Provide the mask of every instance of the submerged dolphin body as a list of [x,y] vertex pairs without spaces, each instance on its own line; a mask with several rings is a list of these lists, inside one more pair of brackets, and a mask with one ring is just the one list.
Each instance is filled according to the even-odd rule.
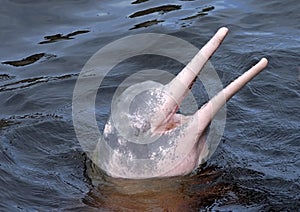
[[[101,168],[109,175],[114,177],[140,179],[140,178],[163,177],[180,175],[184,175],[190,173],[200,164],[207,160],[209,153],[209,149],[206,143],[206,130],[212,120],[216,114],[233,95],[237,92],[248,82],[265,68],[268,62],[265,58],[261,59],[257,64],[231,83],[210,100],[194,114],[190,116],[186,116],[176,113],[183,99],[186,95],[198,74],[226,36],[228,29],[223,27],[219,30],[197,54],[185,68],[169,83],[165,85],[150,81],[131,86],[125,90],[113,106],[119,111],[118,116],[111,115],[105,126],[102,141],[98,142],[96,156],[102,154],[102,158],[107,158],[101,164]],[[122,110],[124,105],[128,105],[127,109]]]

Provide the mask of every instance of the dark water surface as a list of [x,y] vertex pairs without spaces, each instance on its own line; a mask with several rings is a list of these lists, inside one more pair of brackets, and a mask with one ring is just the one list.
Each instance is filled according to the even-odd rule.
[[[1,2],[0,12],[1,40],[0,63],[0,211],[94,210],[119,211],[190,211],[209,210],[232,211],[285,210],[295,211],[300,209],[300,101],[300,4],[297,0],[241,1],[234,0],[222,1],[202,1],[198,0],[158,1],[147,0],[125,1],[109,1],[83,0],[61,1],[5,0]],[[220,145],[211,159],[193,175],[168,179],[153,179],[140,181],[110,179],[99,172],[90,162],[77,141],[72,122],[72,95],[77,76],[88,59],[103,46],[119,38],[132,34],[146,32],[156,32],[174,35],[201,47],[220,26],[228,26],[231,31],[223,44],[211,61],[215,67],[224,85],[228,83],[246,70],[262,56],[266,56],[270,62],[268,68],[252,81],[227,104],[227,121],[224,135]],[[153,57],[140,63],[130,59],[114,70],[116,74],[111,74],[103,83],[103,94],[97,101],[101,107],[96,108],[100,129],[104,125],[109,113],[109,101],[116,87],[135,70],[147,68],[158,68],[168,70],[174,74],[180,70],[181,66],[177,64],[165,64],[162,58]],[[206,102],[195,87],[194,93],[199,102]]]

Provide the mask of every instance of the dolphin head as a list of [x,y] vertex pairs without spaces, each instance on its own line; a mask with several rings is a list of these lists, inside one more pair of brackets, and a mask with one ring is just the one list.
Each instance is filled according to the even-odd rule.
[[144,82],[133,85],[126,89],[117,99],[112,107],[113,111],[105,126],[103,136],[97,146],[96,156],[100,154],[105,155],[105,162],[102,162],[102,169],[109,175],[113,177],[128,178],[136,179],[140,178],[163,177],[180,175],[184,175],[190,173],[200,164],[207,160],[210,151],[206,142],[206,130],[212,120],[216,114],[232,96],[244,86],[249,81],[267,66],[267,60],[264,58],[241,76],[231,83],[192,115],[186,116],[178,113],[178,109],[200,71],[219,46],[227,34],[228,29],[223,27],[219,30],[197,54],[187,66],[173,79],[168,84],[164,85],[157,82],[149,81]]

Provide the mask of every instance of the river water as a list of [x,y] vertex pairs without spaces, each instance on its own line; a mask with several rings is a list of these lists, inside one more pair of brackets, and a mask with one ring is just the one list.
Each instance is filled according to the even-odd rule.
[[[0,205],[1,211],[46,211],[50,210],[93,211],[198,211],[205,210],[234,211],[284,210],[295,211],[300,209],[300,106],[299,102],[300,92],[300,5],[296,0],[242,1],[233,0],[219,1],[182,0],[174,1],[138,0],[134,1],[82,0],[62,1],[2,0],[0,11],[1,40],[0,62]],[[223,84],[227,84],[245,71],[261,57],[267,57],[270,62],[268,67],[228,102],[226,127],[220,145],[212,157],[192,175],[165,179],[131,180],[113,179],[105,175],[91,163],[77,140],[72,121],[72,96],[77,77],[87,60],[102,47],[118,38],[144,32],[164,33],[181,38],[200,48],[214,33],[220,26],[227,26],[231,32],[211,60]],[[109,115],[111,97],[119,84],[134,71],[146,68],[155,68],[164,69],[176,74],[183,66],[159,57],[149,57],[151,59],[129,60],[122,63],[103,83],[101,98],[97,98],[96,114],[99,128],[103,127]],[[200,105],[208,100],[195,87],[194,94]]]

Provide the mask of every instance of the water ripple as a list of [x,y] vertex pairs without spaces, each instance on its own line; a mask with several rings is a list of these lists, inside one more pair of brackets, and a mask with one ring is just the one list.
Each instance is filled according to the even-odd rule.
[[22,66],[24,66],[32,64],[38,61],[42,58],[49,59],[57,56],[55,55],[43,53],[37,53],[39,54],[34,54],[20,60],[10,61],[6,61],[2,62],[2,64],[6,64],[17,67]]
[[37,84],[64,79],[74,77],[79,75],[77,74],[65,74],[67,75],[55,76],[44,76],[32,78],[27,79],[23,79],[18,81],[8,83],[1,86],[0,87],[0,92],[3,91],[8,91],[23,88],[27,88]]
[[59,34],[52,35],[46,36],[44,37],[45,41],[42,41],[38,43],[40,44],[44,44],[56,42],[62,40],[67,40],[74,39],[73,37],[77,35],[84,34],[90,32],[89,30],[79,30],[71,33],[65,34],[67,35]]
[[181,9],[181,5],[164,5],[162,6],[154,7],[147,9],[139,11],[136,12],[130,15],[129,14],[129,18],[134,18],[147,15],[150,14],[158,12],[163,14],[164,13],[170,12],[172,11]]

